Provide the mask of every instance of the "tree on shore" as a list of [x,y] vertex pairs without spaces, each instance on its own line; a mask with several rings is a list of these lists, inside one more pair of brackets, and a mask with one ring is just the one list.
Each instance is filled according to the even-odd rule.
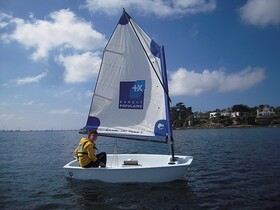
[[188,108],[183,104],[185,103],[179,102],[173,107],[171,107],[171,115],[172,123],[174,127],[183,127],[185,123],[185,122],[188,118],[188,117],[192,115],[192,112],[191,107],[188,107]]

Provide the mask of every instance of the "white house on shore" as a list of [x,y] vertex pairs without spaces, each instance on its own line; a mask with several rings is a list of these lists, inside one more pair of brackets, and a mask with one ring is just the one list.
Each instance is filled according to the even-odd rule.
[[221,116],[235,118],[243,118],[248,116],[249,115],[248,112],[241,112],[237,111],[233,112],[229,110],[225,110],[221,112],[211,112],[209,117],[211,118],[209,119],[213,118],[217,118],[215,117]]
[[264,106],[263,109],[258,108],[257,111],[257,116],[259,117],[266,116],[270,116],[275,114],[275,113],[272,108],[271,108],[268,106]]
[[212,118],[216,118],[217,117],[219,112],[212,112],[209,114],[210,120]]

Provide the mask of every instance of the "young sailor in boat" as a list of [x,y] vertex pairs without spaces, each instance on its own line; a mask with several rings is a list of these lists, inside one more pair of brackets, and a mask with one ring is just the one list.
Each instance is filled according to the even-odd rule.
[[105,152],[102,152],[96,155],[95,154],[96,149],[97,151],[96,145],[96,141],[98,137],[98,135],[97,131],[93,130],[90,130],[88,133],[88,138],[83,137],[80,141],[79,146],[75,149],[74,154],[78,159],[79,161],[80,166],[85,168],[94,167],[106,167],[106,164],[107,156]]

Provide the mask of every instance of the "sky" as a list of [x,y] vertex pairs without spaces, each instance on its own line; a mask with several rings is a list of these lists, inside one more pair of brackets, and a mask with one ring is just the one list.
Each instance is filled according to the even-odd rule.
[[85,125],[94,88],[102,57],[102,52],[118,21],[124,8],[133,19],[160,45],[165,45],[166,62],[168,72],[170,96],[172,100],[171,106],[175,106],[178,102],[183,102],[186,107],[192,107],[193,111],[208,111],[219,109],[229,108],[236,104],[243,104],[252,107],[264,104],[275,106],[280,106],[280,85],[279,81],[280,71],[280,0],[236,0],[232,1],[218,0],[107,0],[27,0],[23,1],[13,0],[0,0],[0,130],[18,129],[23,130],[68,129],[80,129]]

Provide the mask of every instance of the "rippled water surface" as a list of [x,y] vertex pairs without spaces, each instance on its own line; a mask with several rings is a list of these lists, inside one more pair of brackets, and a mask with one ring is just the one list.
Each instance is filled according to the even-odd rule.
[[[195,158],[184,179],[170,183],[158,184],[111,184],[70,180],[64,178],[62,168],[66,163],[73,159],[73,151],[82,136],[73,131],[35,132],[0,132],[0,140],[1,144],[0,151],[0,209],[280,209],[280,128],[251,128],[247,129],[211,129],[183,130],[174,132],[176,155],[191,155]],[[169,154],[169,145],[162,144],[110,139],[99,137],[98,144],[98,150],[113,153],[117,144],[118,153],[134,153]]]

